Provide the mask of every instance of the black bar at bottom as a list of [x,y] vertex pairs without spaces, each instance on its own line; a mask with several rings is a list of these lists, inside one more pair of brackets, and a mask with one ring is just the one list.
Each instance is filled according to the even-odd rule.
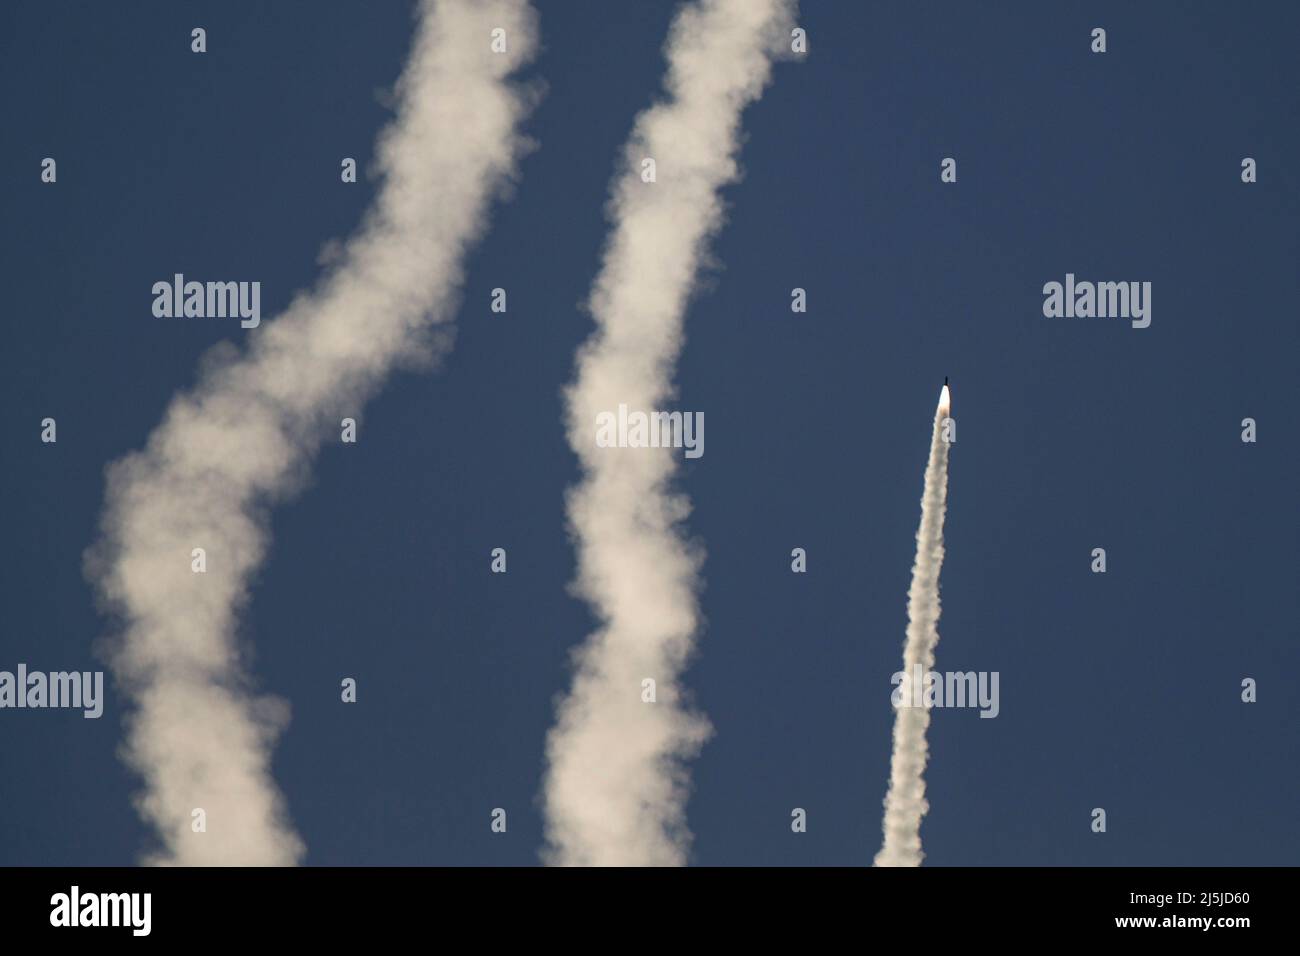
[[771,869],[593,870],[388,868],[214,869],[125,869],[0,868],[0,924],[7,942],[35,935],[54,941],[61,935],[83,943],[156,939],[179,943],[275,940],[336,944],[344,940],[377,941],[431,931],[450,944],[449,931],[470,933],[463,942],[512,940],[549,943],[579,940],[667,945],[683,942],[684,926],[700,924],[737,939],[808,941],[847,929],[882,943],[897,932],[921,942],[951,938],[971,941],[1090,937],[1183,941],[1195,936],[1229,944],[1257,930],[1284,931],[1292,916],[1282,911],[1297,876],[1294,868],[1209,868]]

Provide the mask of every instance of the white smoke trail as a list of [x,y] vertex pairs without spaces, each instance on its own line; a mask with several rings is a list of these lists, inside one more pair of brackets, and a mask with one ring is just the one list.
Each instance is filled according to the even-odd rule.
[[[528,106],[508,77],[533,54],[536,18],[525,0],[424,0],[410,58],[398,83],[399,112],[376,144],[383,184],[364,223],[344,249],[339,264],[312,292],[298,295],[282,316],[258,330],[245,352],[214,350],[195,389],[176,397],[145,448],[110,466],[101,540],[87,554],[87,570],[108,607],[124,624],[109,654],[117,679],[134,704],[123,758],[145,778],[137,807],[163,843],[147,862],[189,865],[283,865],[298,862],[305,851],[269,772],[271,746],[288,713],[283,702],[253,694],[237,641],[238,613],[247,602],[249,583],[268,548],[267,507],[297,487],[324,436],[358,408],[397,363],[428,356],[446,344],[431,329],[450,318],[462,278],[461,261],[468,245],[482,233],[490,200],[512,177],[522,147],[517,127]],[[206,549],[207,573],[192,573],[191,551]],[[206,832],[192,832],[192,809],[206,813]],[[490,49],[496,28],[504,29],[505,53]]]
[[[737,177],[740,114],[768,82],[772,59],[789,40],[790,4],[781,0],[705,0],[682,9],[674,21],[667,46],[666,100],[642,113],[636,121],[611,203],[612,231],[590,303],[598,328],[578,354],[576,379],[567,391],[569,440],[585,471],[584,481],[569,494],[568,514],[578,553],[577,591],[592,605],[602,624],[575,657],[577,669],[570,695],[562,703],[546,746],[549,762],[543,797],[547,816],[548,862],[564,865],[670,865],[684,863],[690,839],[683,816],[689,781],[683,761],[696,753],[711,731],[706,720],[688,708],[676,683],[697,631],[696,576],[701,556],[681,538],[677,527],[690,509],[686,499],[669,491],[677,466],[673,450],[598,448],[595,442],[597,415],[626,403],[631,410],[656,411],[673,395],[671,373],[682,343],[682,316],[710,237],[723,220],[719,189]],[[642,680],[657,681],[657,702],[642,702]],[[657,182],[642,181],[643,158],[657,161]]]
[[884,803],[883,844],[874,861],[876,866],[919,866],[922,856],[920,833],[921,820],[928,809],[923,775],[928,753],[926,734],[930,720],[929,707],[905,705],[922,699],[923,686],[916,686],[917,669],[923,675],[932,669],[938,636],[937,624],[941,609],[939,579],[944,554],[943,527],[946,509],[948,445],[943,436],[943,420],[949,416],[950,403],[949,390],[945,384],[936,413],[929,459],[925,473],[920,526],[916,535],[917,547],[909,592],[908,625],[904,653],[903,706],[896,708],[889,788]]

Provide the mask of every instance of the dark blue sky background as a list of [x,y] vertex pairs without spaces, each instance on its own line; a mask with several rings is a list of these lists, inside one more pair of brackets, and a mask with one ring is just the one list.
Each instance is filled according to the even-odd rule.
[[[1295,472],[1300,118],[1294,5],[857,3],[804,0],[811,56],[777,67],[774,84],[745,117],[744,181],[726,191],[731,217],[712,247],[718,264],[689,309],[678,404],[707,416],[706,455],[682,470],[695,510],[688,527],[706,546],[705,630],[687,680],[717,731],[694,766],[690,819],[698,864],[868,864],[877,850],[892,728],[889,675],[898,668],[929,426],[942,376],[951,375],[959,434],[952,456],[939,669],[1001,672],[1001,716],[935,712],[924,841],[928,864],[1293,864],[1300,862]],[[562,503],[578,472],[563,435],[560,390],[592,322],[582,306],[600,260],[610,175],[634,117],[659,90],[671,3],[542,2],[543,53],[529,73],[548,88],[527,129],[541,143],[469,266],[455,349],[437,373],[399,373],[366,409],[357,446],[327,445],[306,491],[274,513],[274,545],[245,621],[257,682],[294,708],[273,768],[313,864],[534,864],[543,839],[537,796],[554,697],[568,686],[567,651],[590,632],[588,609],[566,591],[574,570]],[[412,32],[409,4],[20,3],[0,10],[5,337],[0,356],[1,445],[0,669],[92,669],[101,620],[80,566],[103,504],[103,466],[142,444],[209,345],[249,335],[233,322],[155,320],[150,285],[173,274],[261,280],[266,317],[315,280],[321,244],[352,232],[375,188],[338,182],[341,156],[368,161]],[[0,711],[0,863],[127,864],[152,839],[130,806],[138,782],[117,759],[123,700],[113,693],[99,722],[70,711]],[[1083,279],[1152,281],[1153,323],[1043,318],[1041,286],[1070,272]],[[509,549],[509,574],[488,573],[491,548]],[[339,703],[341,677],[359,679],[359,703]],[[189,53],[190,28],[208,29],[209,53]],[[1109,53],[1089,53],[1091,27],[1108,29]],[[939,183],[942,157],[958,158],[958,184]],[[42,157],[58,159],[58,184],[38,182]],[[508,288],[509,313],[489,312],[492,287]],[[1091,548],[1107,548],[1109,573],[1089,573]],[[1240,183],[1241,157],[1259,161],[1259,183]],[[508,809],[509,833],[490,833],[489,811]],[[792,287],[808,289],[808,314],[790,313]],[[808,810],[808,833],[790,833],[790,808]],[[58,419],[58,444],[38,440],[43,417]],[[794,546],[808,549],[808,574],[789,572]],[[1091,808],[1107,809],[1108,833],[1089,832]],[[1238,440],[1244,416],[1258,420],[1258,444]],[[1245,676],[1259,681],[1259,703],[1239,701]]]

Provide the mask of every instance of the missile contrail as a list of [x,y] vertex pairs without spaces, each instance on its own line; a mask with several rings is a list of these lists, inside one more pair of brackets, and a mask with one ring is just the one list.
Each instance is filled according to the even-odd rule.
[[928,810],[923,776],[928,752],[926,734],[930,719],[928,706],[908,706],[923,699],[923,688],[915,686],[916,675],[928,673],[933,667],[935,650],[939,637],[937,625],[941,609],[939,579],[944,554],[943,527],[946,509],[948,445],[943,432],[943,422],[950,414],[950,392],[945,380],[935,417],[929,458],[925,473],[920,525],[916,536],[917,546],[909,593],[907,634],[904,650],[902,705],[896,709],[889,786],[884,803],[883,844],[874,861],[876,866],[918,866],[922,859],[920,832],[922,818]]
[[175,397],[144,449],[111,465],[100,539],[87,553],[87,573],[122,628],[107,656],[132,705],[123,757],[145,782],[136,804],[162,844],[145,862],[186,865],[291,865],[306,852],[269,771],[270,750],[288,715],[285,702],[256,694],[241,658],[237,629],[251,581],[268,548],[267,508],[299,486],[318,447],[377,387],[398,362],[437,354],[447,343],[432,330],[452,316],[462,280],[462,260],[468,245],[483,232],[491,199],[511,180],[524,144],[517,131],[528,102],[509,76],[530,58],[535,44],[535,15],[525,0],[423,0],[411,54],[397,85],[398,113],[378,138],[376,159],[384,181],[365,220],[344,248],[336,267],[252,337],[247,350],[213,350],[196,387]]
[[[549,863],[564,865],[675,865],[685,862],[690,838],[683,813],[690,783],[684,761],[695,755],[711,731],[708,722],[685,702],[677,679],[692,649],[699,620],[696,599],[701,554],[680,535],[690,503],[670,488],[677,469],[673,450],[597,447],[596,417],[624,405],[649,412],[673,396],[672,371],[682,344],[682,316],[711,236],[723,222],[719,189],[736,178],[741,112],[760,96],[780,48],[789,49],[791,4],[782,0],[700,0],[677,13],[667,44],[666,99],[639,114],[612,192],[612,230],[589,303],[598,328],[578,354],[576,378],[566,393],[569,441],[586,474],[568,496],[568,516],[578,555],[577,593],[591,604],[600,626],[575,656],[576,674],[547,742],[548,767],[544,787]],[[647,158],[657,165],[657,180],[644,179]],[[647,700],[646,680],[655,681],[655,701]]]

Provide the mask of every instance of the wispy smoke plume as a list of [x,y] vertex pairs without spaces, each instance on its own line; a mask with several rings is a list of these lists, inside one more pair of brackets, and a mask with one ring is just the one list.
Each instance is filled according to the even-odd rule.
[[[585,471],[584,481],[569,494],[568,513],[580,561],[576,589],[593,607],[602,624],[576,655],[577,673],[547,742],[549,765],[544,789],[549,862],[566,865],[670,865],[684,863],[690,841],[683,814],[689,783],[683,761],[696,753],[710,732],[707,720],[687,707],[677,683],[698,627],[696,592],[700,555],[686,544],[677,528],[690,509],[687,500],[669,490],[676,468],[672,450],[596,447],[597,414],[618,408],[659,409],[673,396],[672,371],[682,343],[682,315],[705,253],[705,241],[722,223],[719,188],[736,178],[740,114],[768,82],[772,58],[789,45],[790,4],[779,0],[705,0],[680,11],[667,45],[666,100],[639,115],[610,202],[613,228],[590,302],[598,328],[578,355],[576,379],[567,392],[569,440]],[[644,182],[641,175],[643,158],[655,159],[657,182]],[[642,702],[645,679],[655,680],[657,700]]]
[[[932,669],[938,638],[937,624],[940,614],[939,576],[944,555],[943,528],[946,509],[948,445],[943,436],[943,420],[949,416],[949,389],[945,386],[936,412],[929,458],[925,474],[920,525],[916,536],[917,548],[909,594],[907,635],[904,650],[904,676],[901,688],[904,704],[923,700],[923,688],[914,686],[918,670],[923,675]],[[926,734],[931,717],[927,706],[901,706],[896,708],[889,788],[884,803],[883,844],[874,861],[876,866],[918,866],[922,858],[920,835],[921,820],[928,809],[923,775],[928,753]]]
[[[253,334],[247,351],[214,351],[196,388],[175,398],[145,448],[110,466],[102,538],[88,554],[88,572],[124,629],[109,654],[119,682],[134,703],[123,756],[145,778],[138,808],[162,840],[149,862],[189,865],[294,864],[305,853],[269,772],[270,748],[288,713],[282,701],[255,695],[242,663],[236,626],[253,576],[268,548],[266,509],[297,486],[327,430],[337,437],[340,417],[353,415],[396,363],[437,352],[445,341],[430,331],[451,316],[459,288],[465,247],[482,233],[492,195],[511,179],[522,145],[517,132],[526,102],[507,77],[531,56],[535,32],[534,13],[524,0],[425,0],[410,57],[398,84],[398,115],[381,135],[376,152],[384,182],[359,232],[345,245],[336,268],[274,321]],[[207,573],[192,573],[191,554],[196,547],[206,550]],[[194,833],[191,824],[194,808],[205,811],[207,833]],[[490,49],[495,28],[505,29],[505,53]]]

